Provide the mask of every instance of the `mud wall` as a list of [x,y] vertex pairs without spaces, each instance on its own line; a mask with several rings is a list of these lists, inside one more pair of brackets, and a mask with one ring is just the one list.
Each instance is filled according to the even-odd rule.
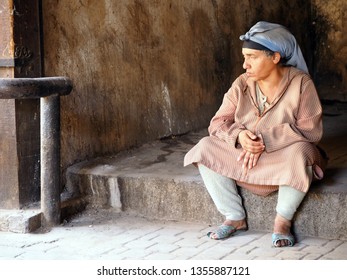
[[73,79],[74,87],[72,94],[61,99],[62,159],[63,169],[76,162],[99,156],[110,155],[155,139],[180,134],[206,127],[210,119],[219,106],[223,96],[234,78],[242,72],[241,43],[238,36],[244,33],[260,19],[284,24],[294,33],[302,47],[311,70],[313,65],[312,52],[312,38],[311,1],[278,0],[245,0],[241,1],[221,0],[124,0],[120,1],[104,0],[46,0],[42,2],[43,18],[45,76],[65,75]]

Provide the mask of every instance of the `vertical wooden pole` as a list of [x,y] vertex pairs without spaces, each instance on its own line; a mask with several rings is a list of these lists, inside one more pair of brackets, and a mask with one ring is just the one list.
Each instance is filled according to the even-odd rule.
[[[19,209],[31,207],[40,202],[40,99],[26,100],[0,100],[0,148],[1,152],[0,159],[0,209]],[[42,77],[40,19],[39,0],[0,0],[0,78],[29,78]]]

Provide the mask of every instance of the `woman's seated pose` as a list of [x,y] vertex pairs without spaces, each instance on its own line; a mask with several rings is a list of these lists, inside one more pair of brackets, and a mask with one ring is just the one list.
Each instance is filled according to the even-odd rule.
[[246,71],[236,79],[225,95],[222,103],[209,125],[209,136],[203,138],[185,156],[184,165],[194,164],[199,170],[205,185],[219,212],[225,216],[225,222],[207,236],[213,239],[222,239],[228,237],[237,231],[247,229],[246,214],[236,185],[246,188],[254,193],[264,196],[278,190],[278,198],[272,238],[275,247],[293,246],[295,242],[294,237],[291,233],[291,225],[294,214],[304,198],[314,178],[321,179],[326,161],[317,145],[322,136],[322,107],[313,82],[310,76],[303,56],[294,36],[282,25],[262,21],[255,24],[245,35],[239,36],[243,43],[242,52],[244,59],[243,67]]

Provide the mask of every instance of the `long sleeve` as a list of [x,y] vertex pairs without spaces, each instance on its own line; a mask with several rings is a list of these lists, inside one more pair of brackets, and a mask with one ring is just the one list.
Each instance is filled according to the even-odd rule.
[[234,83],[227,93],[224,96],[223,101],[219,109],[214,116],[211,121],[208,130],[210,135],[218,138],[232,145],[236,145],[236,141],[239,133],[246,128],[242,124],[235,122],[235,114],[238,103],[238,96],[241,92],[241,89]]

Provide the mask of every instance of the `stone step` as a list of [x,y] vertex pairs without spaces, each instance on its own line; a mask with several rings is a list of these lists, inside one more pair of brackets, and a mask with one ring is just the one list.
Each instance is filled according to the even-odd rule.
[[10,210],[0,210],[0,231],[12,232],[19,233],[25,233],[32,232],[38,229],[41,225],[41,211],[37,207],[32,209]]
[[[99,158],[71,166],[67,172],[67,188],[69,192],[85,198],[90,206],[102,208],[109,207],[117,208],[121,211],[135,212],[146,217],[165,220],[192,221],[215,225],[223,221],[223,217],[219,214],[207,192],[197,169],[193,166],[183,167],[183,158],[186,152],[200,139],[208,133],[204,130],[199,132],[179,137],[149,143],[137,149],[120,153],[114,156]],[[347,139],[340,131],[346,131],[346,116],[335,116],[325,119],[326,132],[322,145],[330,157],[329,167],[324,180],[314,184],[297,212],[293,229],[297,235],[336,239],[347,239],[347,175],[346,160],[347,156],[338,152],[343,149]],[[277,192],[265,198],[253,194],[243,189],[239,189],[247,212],[248,225],[251,229],[265,231],[272,231],[277,199]],[[338,124],[339,130],[335,129]]]
[[[29,233],[36,231],[42,227],[42,212],[40,207],[40,203],[36,203],[36,205],[32,205],[31,207],[23,209],[0,209],[0,232]],[[70,194],[63,193],[61,200],[61,222],[64,222],[64,220],[68,219],[73,215],[78,213],[84,210],[87,204],[83,198],[75,198],[65,197]]]

